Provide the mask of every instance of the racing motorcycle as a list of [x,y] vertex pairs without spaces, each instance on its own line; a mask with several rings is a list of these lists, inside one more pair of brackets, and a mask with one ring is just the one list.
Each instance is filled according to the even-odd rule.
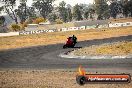
[[73,40],[73,37],[68,37],[66,43],[63,47],[64,48],[74,48],[75,44],[77,43],[76,40]]

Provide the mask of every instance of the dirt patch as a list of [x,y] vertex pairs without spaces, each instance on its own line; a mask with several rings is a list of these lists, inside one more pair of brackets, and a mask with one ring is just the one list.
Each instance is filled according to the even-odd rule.
[[29,46],[46,45],[50,44],[65,43],[67,37],[73,35],[73,34],[77,36],[79,42],[80,41],[88,40],[99,39],[108,38],[112,37],[116,37],[130,35],[132,34],[132,27],[123,27],[119,28],[113,28],[103,29],[99,29],[83,30],[77,31],[63,32],[47,33],[38,34],[30,35],[21,36],[5,37],[0,37],[0,46],[1,44],[0,50],[15,48],[27,47]]
[[118,56],[123,55],[128,55],[132,54],[132,41],[130,42],[123,41],[125,42],[120,42],[105,44],[101,45],[97,46],[97,44],[95,47],[95,45],[88,47],[83,48],[81,49],[75,50],[72,52],[70,53],[78,56],[96,55],[120,55]]
[[76,79],[77,72],[75,71],[68,71],[62,70],[64,71],[60,70],[62,71],[58,70],[57,71],[47,70],[49,71],[45,70],[39,70],[19,71],[8,70],[4,71],[0,71],[0,88],[132,88],[132,83],[126,84],[87,84],[83,86],[79,86],[76,82],[75,77]]

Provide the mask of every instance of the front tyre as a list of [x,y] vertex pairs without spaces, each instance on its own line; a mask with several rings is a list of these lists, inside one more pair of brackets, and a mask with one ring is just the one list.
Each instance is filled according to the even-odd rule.
[[70,47],[74,48],[75,46],[75,44],[74,44]]
[[66,44],[65,46],[64,44],[63,49],[67,48]]

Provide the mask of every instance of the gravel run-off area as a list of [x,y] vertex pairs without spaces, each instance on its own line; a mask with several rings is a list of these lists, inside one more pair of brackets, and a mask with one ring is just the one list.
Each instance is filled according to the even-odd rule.
[[[47,70],[49,71],[45,70],[2,70],[4,71],[0,71],[0,88],[132,88],[132,83],[126,84],[86,84],[83,86],[78,85],[76,82],[76,76],[78,72],[74,70],[75,71],[71,70]],[[108,73],[107,71],[106,73]],[[112,73],[114,73],[113,71]]]

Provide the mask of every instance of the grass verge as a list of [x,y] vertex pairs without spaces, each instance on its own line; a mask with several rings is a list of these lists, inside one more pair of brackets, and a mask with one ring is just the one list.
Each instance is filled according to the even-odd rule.
[[106,44],[98,46],[95,46],[87,47],[77,50],[73,51],[72,53],[76,54],[75,55],[81,56],[85,55],[83,56],[88,55],[127,55],[132,54],[132,41],[130,42],[119,42],[112,44]]
[[132,27],[122,27],[120,28],[113,28],[103,29],[99,29],[83,30],[77,31],[61,32],[49,33],[45,33],[39,34],[18,36],[6,37],[0,37],[0,50],[10,49],[14,48],[18,48],[32,46],[43,45],[54,44],[61,43],[65,43],[67,37],[73,35],[73,34],[77,36],[79,42],[80,41],[88,40],[99,39],[114,37],[122,36],[131,35],[132,35]]

